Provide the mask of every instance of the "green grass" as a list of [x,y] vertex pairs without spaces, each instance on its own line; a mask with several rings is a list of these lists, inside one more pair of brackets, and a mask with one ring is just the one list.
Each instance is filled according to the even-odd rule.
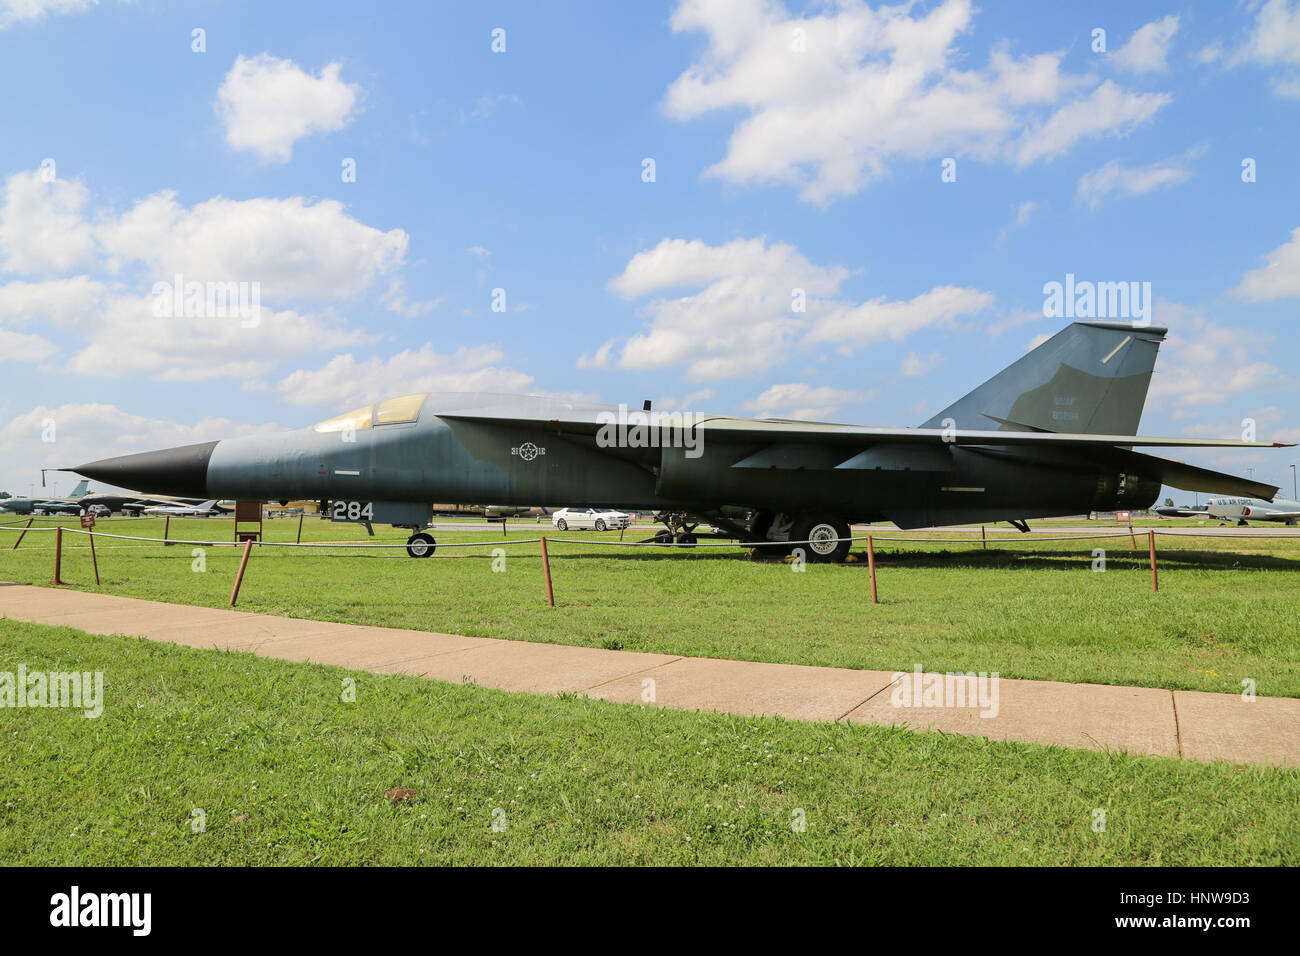
[[[1136,757],[883,728],[677,712],[567,697],[524,695],[395,675],[384,676],[0,620],[0,669],[104,671],[105,711],[97,720],[64,710],[0,709],[0,861],[10,864],[64,865],[197,864],[776,864],[1295,865],[1300,862],[1300,771]],[[393,787],[414,790],[412,799],[395,805],[384,796]],[[340,699],[345,677],[356,680],[356,703]],[[206,832],[191,832],[196,808],[206,814]],[[1098,807],[1107,813],[1104,833],[1091,828]],[[491,829],[497,808],[504,811],[505,831]],[[799,810],[807,823],[803,833],[791,827]]]
[[[469,635],[702,656],[890,670],[995,671],[1008,677],[1237,692],[1248,677],[1265,696],[1300,696],[1300,540],[1158,538],[1161,591],[1152,594],[1144,539],[1135,553],[1128,537],[1072,542],[999,541],[988,548],[938,535],[926,543],[877,543],[881,605],[871,606],[865,561],[844,566],[809,566],[802,574],[777,561],[755,560],[740,551],[639,549],[551,543],[552,570],[558,607],[546,607],[538,544],[509,544],[510,539],[536,536],[550,527],[519,521],[504,540],[498,532],[438,532],[439,543],[474,540],[505,548],[504,572],[494,572],[491,549],[441,549],[432,560],[411,560],[399,551],[257,549],[238,600],[241,609],[316,619],[414,628]],[[233,547],[206,549],[204,574],[192,571],[192,548],[97,539],[103,592],[175,602],[226,607],[240,556]],[[0,548],[0,579],[47,585],[53,571],[53,533],[30,533],[16,552],[8,531]],[[370,540],[362,529],[312,520],[304,525],[304,541],[404,542],[405,532],[387,530]],[[85,538],[66,537],[63,578],[77,588],[95,590]],[[171,535],[229,540],[229,521],[172,521]],[[162,522],[101,523],[100,529],[159,537]],[[296,520],[268,522],[268,540],[294,540]],[[1107,571],[1092,571],[1093,547],[1107,548]],[[569,533],[565,536],[612,543],[618,536]]]

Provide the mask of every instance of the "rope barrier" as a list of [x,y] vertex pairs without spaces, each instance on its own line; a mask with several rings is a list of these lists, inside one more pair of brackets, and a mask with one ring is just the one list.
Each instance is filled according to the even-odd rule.
[[[957,532],[941,532],[946,537],[923,537],[895,535],[889,533],[835,538],[835,542],[887,542],[937,544],[982,542],[1026,544],[1081,540],[1098,540],[1131,536],[1127,529],[1093,533],[1049,536],[1041,534],[989,537],[982,527],[980,539]],[[732,540],[662,541],[610,541],[595,539],[571,539],[546,536],[549,542],[568,544],[631,548],[672,548],[676,549],[729,548],[755,549],[765,543]],[[120,534],[60,525],[47,527],[21,527],[15,524],[0,524],[0,530],[24,532],[58,532],[65,529],[69,534],[89,535],[148,544],[185,545],[208,548],[240,546],[245,542],[160,538]],[[1256,539],[1265,540],[1300,538],[1300,532],[1270,531],[1247,533],[1186,529],[1146,529],[1151,535],[1192,538]],[[256,541],[257,547],[364,550],[404,550],[407,542],[379,543]],[[541,537],[517,539],[495,539],[487,541],[443,541],[436,544],[438,549],[497,547],[503,544],[524,545],[540,543]],[[770,542],[765,544],[786,547],[808,546],[814,543],[810,540]],[[129,518],[117,520],[143,520]]]
[[[101,583],[95,550],[95,537],[168,545],[190,545],[203,548],[244,547],[229,601],[231,607],[236,604],[254,546],[362,551],[408,549],[407,542],[378,543],[276,542],[247,539],[240,541],[214,541],[140,537],[59,525],[52,528],[30,529],[30,521],[22,530],[52,530],[56,532],[53,585],[61,586],[63,533],[84,535],[88,538],[96,587]],[[547,546],[549,542],[579,545],[602,545],[614,547],[738,548],[759,549],[766,544],[787,551],[815,543],[811,540],[776,542],[749,542],[720,537],[686,542],[649,540],[636,542],[541,537],[520,539],[443,542],[442,549],[491,547],[495,550],[504,544],[521,545],[539,543],[548,606],[555,607],[554,589]],[[974,543],[973,532],[971,537],[947,537],[943,538],[876,535],[838,537],[814,542],[820,544],[866,541],[871,604],[879,603],[874,545],[876,541],[906,543],[947,544]],[[1297,534],[1279,533],[1244,534],[1174,529],[1163,531],[1152,528],[1147,531],[1152,592],[1158,592],[1156,536],[1162,534],[1178,537],[1273,538],[1295,538]],[[1041,542],[1103,539],[1133,537],[1133,528],[1092,533],[1043,537],[1036,535],[992,539],[1036,545]],[[987,548],[987,530],[981,525],[979,542]],[[466,558],[470,555],[451,555]],[[22,540],[21,534],[14,547]]]
[[[977,540],[998,543],[1030,543],[1104,539],[1129,536],[1127,529],[1109,532],[1052,536],[1041,535],[1008,537],[920,537],[885,534],[863,535],[835,538],[835,542],[865,542],[870,538],[880,542],[924,543],[928,544],[969,543]],[[722,548],[737,547],[749,549],[766,545],[796,546],[813,544],[812,540],[759,542],[704,540],[692,542],[664,541],[610,541],[595,539],[567,539],[547,536],[548,542],[612,547],[701,548]],[[104,538],[159,544],[211,547],[240,547],[244,542],[143,537],[64,526],[23,528],[0,524],[0,530],[43,532],[57,532],[61,529],[71,534],[94,535]],[[1163,529],[1145,529],[1158,536],[1240,539],[1300,539],[1300,533],[1274,532],[1248,533]],[[406,542],[381,543],[256,541],[258,547],[326,549],[339,548],[361,550],[406,549]],[[538,543],[541,537],[520,539],[495,539],[487,541],[461,541],[439,542],[437,548],[469,548]]]

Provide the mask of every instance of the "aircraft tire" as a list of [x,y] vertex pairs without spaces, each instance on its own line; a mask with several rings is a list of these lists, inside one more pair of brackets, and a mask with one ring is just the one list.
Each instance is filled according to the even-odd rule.
[[807,513],[799,516],[793,524],[790,540],[796,542],[809,541],[809,544],[797,544],[792,546],[803,550],[809,563],[839,563],[845,561],[852,543],[846,539],[852,534],[847,522],[837,516],[827,513]]
[[427,533],[421,532],[412,535],[408,540],[406,548],[409,556],[415,558],[424,558],[431,557],[436,549],[435,539]]
[[677,545],[693,546],[697,544],[697,539],[696,535],[686,532],[677,534],[676,541]]

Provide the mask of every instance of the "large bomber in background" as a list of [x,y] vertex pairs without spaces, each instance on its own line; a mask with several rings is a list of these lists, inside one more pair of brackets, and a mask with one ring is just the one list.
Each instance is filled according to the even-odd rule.
[[[684,421],[663,415],[644,429],[610,427],[626,410],[543,397],[476,393],[416,394],[390,399],[296,431],[215,441],[92,462],[69,470],[115,485],[201,498],[266,500],[321,499],[335,520],[368,521],[423,530],[434,501],[490,501],[508,505],[580,503],[697,515],[743,539],[772,544],[806,541],[809,560],[840,560],[847,554],[850,523],[888,519],[904,529],[944,524],[1024,519],[1148,507],[1164,484],[1190,490],[1272,499],[1277,487],[1134,451],[1133,447],[1271,447],[1285,443],[1211,439],[1141,437],[1136,434],[1158,349],[1166,329],[1077,321],[917,428],[877,428],[813,422],[709,416]],[[431,553],[434,540],[421,531],[409,543],[412,556]]]

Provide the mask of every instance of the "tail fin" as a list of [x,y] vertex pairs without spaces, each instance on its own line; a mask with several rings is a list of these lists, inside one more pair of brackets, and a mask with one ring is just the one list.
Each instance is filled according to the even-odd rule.
[[87,494],[88,484],[88,480],[83,480],[78,483],[70,494],[70,499],[79,499],[83,497]]
[[1168,329],[1107,322],[1075,322],[927,421],[922,427],[945,428],[945,419],[954,419],[957,428],[988,429],[994,423],[1007,430],[1136,435],[1158,349]]

